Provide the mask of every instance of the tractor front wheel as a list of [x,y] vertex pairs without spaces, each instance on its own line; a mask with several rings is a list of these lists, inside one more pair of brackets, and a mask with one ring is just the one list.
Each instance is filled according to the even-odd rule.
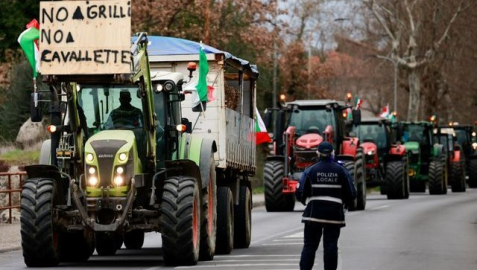
[[406,164],[402,161],[392,161],[387,163],[386,174],[387,196],[388,199],[404,199],[409,196],[407,191],[408,189]]
[[465,162],[462,158],[459,162],[454,162],[452,163],[451,172],[452,181],[451,186],[452,192],[465,192],[466,190],[465,168]]
[[294,194],[284,194],[283,191],[284,163],[280,161],[267,161],[264,166],[264,184],[265,202],[266,210],[269,212],[276,212],[293,211],[295,203],[295,199]]
[[446,162],[445,160],[441,161],[435,160],[430,162],[429,169],[429,193],[432,195],[446,194],[447,192],[447,173]]
[[201,196],[198,183],[196,179],[192,177],[182,176],[169,177],[165,180],[162,201],[162,213],[161,217],[163,252],[164,260],[167,265],[196,265],[199,257],[201,224]]
[[56,266],[59,262],[59,234],[53,221],[54,199],[55,189],[54,180],[46,178],[32,178],[25,181],[21,194],[21,242],[23,250],[23,254],[25,263],[28,267],[35,267]]

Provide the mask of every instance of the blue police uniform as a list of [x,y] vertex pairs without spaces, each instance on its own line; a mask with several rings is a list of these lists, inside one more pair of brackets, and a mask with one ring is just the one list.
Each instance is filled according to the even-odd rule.
[[302,217],[302,222],[305,223],[304,240],[304,245],[301,257],[300,265],[300,269],[312,269],[314,263],[315,255],[317,249],[322,235],[323,235],[324,255],[324,262],[325,270],[331,269],[336,270],[337,266],[338,252],[337,244],[341,228],[345,226],[344,207],[351,204],[356,197],[356,190],[351,176],[345,168],[332,160],[330,156],[333,149],[330,143],[323,142],[318,149],[321,155],[319,162],[307,168],[302,175],[297,189],[296,196],[298,200],[305,204],[306,200],[309,200]]

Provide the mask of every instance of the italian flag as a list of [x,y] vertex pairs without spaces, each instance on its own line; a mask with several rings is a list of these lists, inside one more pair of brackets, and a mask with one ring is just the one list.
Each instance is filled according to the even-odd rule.
[[33,70],[33,76],[35,79],[39,70],[39,49],[38,45],[39,33],[39,22],[34,18],[31,22],[26,25],[27,29],[21,33],[19,37],[18,36],[18,41],[28,60]]
[[257,108],[256,109],[256,124],[255,122],[256,145],[263,143],[267,143],[271,142],[271,140],[270,136],[269,136],[264,123]]
[[[195,87],[197,91],[194,98],[193,97],[193,101],[192,108],[198,107],[198,111],[202,111],[201,104],[200,106],[201,102],[204,107],[209,99],[208,94],[207,76],[209,69],[207,57],[202,46],[200,46],[199,55],[199,72],[197,85]],[[211,91],[213,91],[213,87]]]
[[381,112],[380,117],[387,118],[388,118],[390,114],[389,109],[389,104],[387,104],[384,108],[383,106],[382,113]]
[[355,101],[356,107],[355,109],[358,110],[360,109],[363,102],[363,100],[357,97]]

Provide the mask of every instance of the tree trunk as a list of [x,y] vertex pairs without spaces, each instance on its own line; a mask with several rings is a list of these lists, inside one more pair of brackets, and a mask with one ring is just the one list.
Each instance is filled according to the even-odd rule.
[[420,95],[421,89],[419,72],[417,68],[412,68],[409,72],[409,90],[410,88],[409,102],[407,118],[408,121],[418,121],[419,117],[420,97]]

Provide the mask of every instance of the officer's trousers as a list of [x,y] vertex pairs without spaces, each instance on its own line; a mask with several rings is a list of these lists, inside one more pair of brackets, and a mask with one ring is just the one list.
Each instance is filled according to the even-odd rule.
[[338,242],[341,226],[324,224],[309,221],[305,222],[304,237],[304,246],[301,254],[300,267],[301,270],[312,270],[314,263],[315,255],[319,245],[321,237],[323,234],[324,263],[324,270],[336,270],[338,262]]

